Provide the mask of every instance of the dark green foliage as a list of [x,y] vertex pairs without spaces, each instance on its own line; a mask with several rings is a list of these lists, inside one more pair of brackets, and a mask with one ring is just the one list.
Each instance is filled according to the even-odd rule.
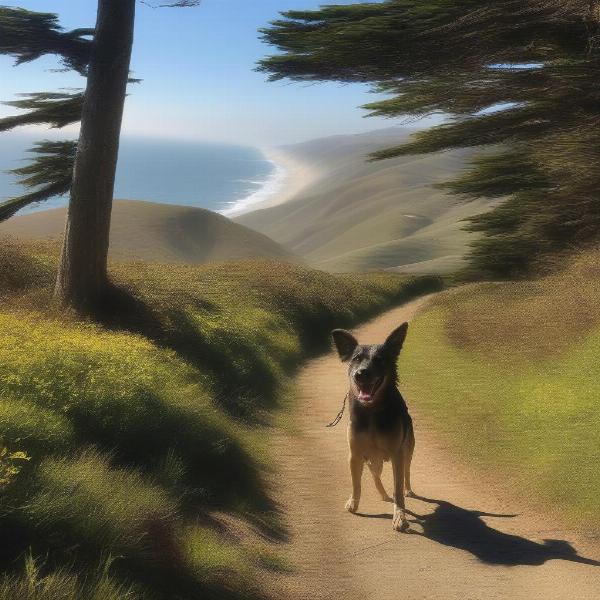
[[[85,76],[90,55],[93,29],[81,29],[65,32],[59,27],[57,15],[28,11],[23,9],[0,7],[0,54],[7,54],[15,57],[18,64],[35,60],[45,54],[54,54],[60,56],[66,68],[75,70]],[[36,143],[30,152],[37,156],[30,165],[11,172],[22,177],[21,183],[34,190],[0,204],[0,221],[8,219],[19,210],[32,203],[44,201],[56,196],[65,194],[70,190],[76,147],[76,143],[69,141]],[[25,125],[48,125],[53,128],[61,128],[80,121],[85,94],[80,90],[55,92],[41,92],[22,94],[20,99],[4,103],[25,112],[0,119],[0,133]],[[137,79],[129,79],[130,83],[138,83]]]
[[23,114],[0,119],[0,132],[9,130],[19,126],[35,124],[47,124],[55,128],[61,128],[67,125],[78,122],[81,118],[81,114],[83,103],[83,92],[76,91],[71,93],[65,92],[56,93],[44,92],[22,94],[22,99],[3,103],[21,110],[30,111]]
[[153,5],[148,2],[143,2],[146,4],[155,8],[163,8],[161,7],[167,8],[174,7],[185,8],[198,6],[201,2],[201,0],[178,0],[178,1],[156,5],[157,6]]
[[[36,156],[27,166],[9,171],[20,177],[20,183],[28,188],[38,188],[33,191],[0,204],[0,221],[8,219],[21,209],[30,204],[47,200],[53,197],[65,194],[70,190],[77,144],[73,141],[45,141],[37,143],[28,151]],[[23,94],[21,99],[4,103],[15,108],[30,111],[23,114],[0,119],[0,132],[7,131],[19,126],[35,124],[47,124],[54,128],[59,128],[80,121],[84,96],[80,90],[70,92],[42,92]],[[130,79],[131,84],[139,80]]]
[[5,220],[22,208],[36,202],[40,202],[55,196],[66,194],[70,189],[72,178],[73,166],[76,150],[76,141],[45,141],[37,143],[28,151],[35,154],[35,158],[26,166],[10,171],[19,176],[21,184],[29,188],[38,188],[33,191],[0,204],[0,221]]
[[596,77],[600,66],[599,33],[600,5],[597,0],[495,0],[388,0],[383,3],[325,7],[318,11],[290,11],[263,32],[264,39],[283,52],[261,61],[259,69],[270,74],[271,79],[358,81],[373,83],[375,90],[392,96],[366,106],[374,115],[394,117],[410,115],[417,117],[437,113],[451,115],[448,123],[416,135],[410,143],[376,152],[373,159],[447,150],[452,148],[495,146],[495,152],[475,157],[471,171],[445,187],[467,199],[483,196],[509,199],[490,213],[472,219],[468,229],[483,233],[483,238],[473,244],[472,267],[485,277],[512,276],[525,273],[536,257],[600,237],[599,202],[600,95]]
[[[0,204],[0,221],[5,220],[12,216],[19,210],[32,203],[44,201],[56,196],[65,194],[70,190],[77,143],[72,141],[38,142],[28,151],[39,156],[26,167],[9,171],[22,177],[20,183],[29,188],[39,187],[34,191],[12,199]],[[80,121],[84,97],[83,91],[76,90],[69,92],[42,92],[22,94],[22,99],[3,103],[28,112],[18,115],[0,119],[0,132],[7,131],[20,126],[36,124],[47,125],[54,128],[61,128]],[[141,80],[130,78],[129,83],[137,83]]]
[[[18,64],[33,61],[48,53],[59,56],[66,68],[75,70],[86,77],[95,29],[77,29],[67,32],[60,27],[57,15],[49,13],[41,13],[18,8],[0,7],[0,54],[12,55]],[[57,143],[41,142],[37,144],[29,151],[38,156],[29,166],[11,171],[25,178],[20,181],[28,188],[37,188],[30,192],[0,204],[0,221],[8,219],[25,206],[65,194],[70,190],[76,147],[75,142],[66,141]],[[84,93],[80,90],[58,92],[40,92],[21,95],[21,99],[4,103],[25,112],[0,119],[0,133],[25,125],[47,125],[53,128],[59,128],[81,121]],[[195,6],[197,1],[164,4],[159,6]],[[129,83],[139,83],[138,79],[129,78]]]
[[[75,70],[85,76],[92,46],[93,29],[80,29],[65,31],[60,26],[56,15],[31,11],[19,8],[0,7],[0,53],[14,57],[17,64],[33,61],[48,53],[59,56],[66,68]],[[36,156],[30,165],[11,171],[21,177],[21,182],[32,191],[0,204],[0,221],[7,219],[29,204],[44,201],[52,197],[67,193],[71,185],[73,163],[76,147],[74,142],[64,141],[60,142],[39,142],[29,151]],[[10,106],[28,112],[0,119],[0,132],[8,131],[20,126],[47,124],[56,129],[80,121],[83,102],[83,93],[78,90],[71,92],[44,92],[24,94],[21,99],[5,103]]]
[[65,32],[58,22],[56,14],[35,12],[19,8],[0,7],[0,54],[6,54],[14,57],[18,65],[35,60],[46,54],[52,54],[60,56],[67,68],[74,69],[83,74],[86,70],[91,48],[91,37],[94,33],[94,29],[78,29]]
[[531,162],[525,151],[521,152],[514,150],[481,155],[476,157],[472,160],[472,168],[459,178],[453,181],[441,184],[438,187],[475,198],[484,195],[490,197],[501,197],[509,195],[517,188],[521,191],[547,189],[549,184],[541,169]]

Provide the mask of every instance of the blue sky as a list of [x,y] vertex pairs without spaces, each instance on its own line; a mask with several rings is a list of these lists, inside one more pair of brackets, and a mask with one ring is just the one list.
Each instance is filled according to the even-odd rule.
[[[316,8],[322,3],[317,0],[203,0],[201,7],[184,9],[153,9],[138,3],[136,34],[132,68],[136,76],[144,80],[141,85],[131,87],[124,122],[124,133],[129,135],[218,141],[262,145],[290,143],[333,134],[364,131],[389,126],[398,122],[375,118],[364,119],[365,112],[357,107],[375,98],[364,85],[267,83],[264,75],[253,71],[256,61],[274,50],[259,41],[257,30],[278,16],[279,11],[297,8]],[[8,101],[15,93],[82,86],[82,81],[76,74],[51,72],[57,65],[56,60],[48,57],[14,69],[9,57],[0,57],[1,98]],[[4,5],[58,13],[65,28],[94,26],[96,0],[1,0]],[[0,115],[8,114],[12,109],[0,106]],[[327,0],[330,5],[347,3]]]

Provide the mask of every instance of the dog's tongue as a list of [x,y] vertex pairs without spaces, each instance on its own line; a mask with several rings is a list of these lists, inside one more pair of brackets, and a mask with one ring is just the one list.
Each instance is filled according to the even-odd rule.
[[371,393],[366,391],[360,390],[359,389],[359,394],[358,396],[359,400],[365,401],[367,402],[371,401],[372,397]]

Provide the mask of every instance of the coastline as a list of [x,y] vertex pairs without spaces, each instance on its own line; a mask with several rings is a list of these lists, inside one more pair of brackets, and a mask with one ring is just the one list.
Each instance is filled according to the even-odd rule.
[[321,177],[323,172],[313,165],[298,159],[291,153],[279,148],[259,148],[266,160],[274,165],[273,173],[261,188],[252,194],[236,201],[229,207],[217,212],[229,218],[235,218],[247,213],[283,204],[291,200]]

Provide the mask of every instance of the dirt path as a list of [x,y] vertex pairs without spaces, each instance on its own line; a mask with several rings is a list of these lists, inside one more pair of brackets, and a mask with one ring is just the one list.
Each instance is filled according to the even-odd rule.
[[[274,483],[289,524],[291,541],[282,549],[296,569],[293,574],[270,579],[268,586],[276,599],[305,600],[339,599],[348,600],[481,600],[498,599],[589,600],[600,599],[600,566],[588,558],[600,559],[596,543],[561,528],[555,520],[534,515],[516,490],[508,489],[491,474],[481,479],[459,465],[438,441],[415,406],[406,398],[415,423],[417,446],[413,467],[413,487],[424,499],[407,499],[407,508],[414,513],[409,534],[394,533],[391,526],[391,505],[380,501],[366,468],[363,478],[363,492],[359,517],[343,510],[350,491],[346,443],[347,414],[337,428],[324,428],[338,412],[346,390],[345,369],[332,354],[308,362],[298,376],[296,401],[293,418],[294,433],[282,432],[276,437],[274,453],[278,474]],[[396,325],[411,318],[427,300],[421,299],[388,312],[354,331],[361,342],[381,342]],[[391,491],[391,467],[386,463],[383,483]],[[482,516],[486,513],[517,516]]]

